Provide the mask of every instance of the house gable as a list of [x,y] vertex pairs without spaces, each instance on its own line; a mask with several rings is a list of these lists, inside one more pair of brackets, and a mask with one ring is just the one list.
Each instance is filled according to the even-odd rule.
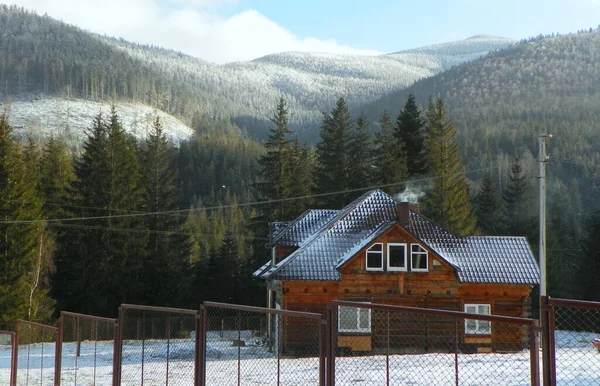
[[[423,242],[397,224],[396,224],[385,232],[372,240],[358,252],[344,263],[338,267],[343,279],[345,274],[353,273],[355,274],[365,272],[371,274],[418,274],[422,275],[431,272],[439,271],[443,270],[455,273],[456,268],[440,256]],[[367,258],[367,253],[376,244],[381,245],[382,266],[381,270],[373,269],[368,267]],[[399,268],[390,261],[390,251],[397,246],[405,248],[406,252],[406,259],[404,268]],[[414,249],[415,255],[420,254],[427,258],[427,262],[423,268],[423,265],[411,264],[411,253]],[[426,251],[423,253],[417,252],[417,250]]]

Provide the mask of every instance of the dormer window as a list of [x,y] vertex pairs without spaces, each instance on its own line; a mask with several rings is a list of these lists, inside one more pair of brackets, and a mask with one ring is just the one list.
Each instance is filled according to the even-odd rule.
[[428,271],[428,254],[426,250],[422,246],[418,244],[411,244],[411,271],[419,271],[423,272]]
[[388,243],[387,246],[387,271],[407,271],[407,244],[403,243]]
[[383,271],[383,243],[376,243],[367,249],[366,254],[366,269],[369,271]]

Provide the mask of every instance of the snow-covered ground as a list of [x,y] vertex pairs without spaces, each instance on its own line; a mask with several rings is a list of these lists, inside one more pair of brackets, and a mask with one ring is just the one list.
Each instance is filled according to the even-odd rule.
[[[242,385],[277,385],[277,366],[280,366],[280,385],[318,385],[318,358],[282,359],[278,360],[262,346],[253,346],[251,341],[244,347],[233,347],[230,342],[211,341],[207,348],[207,385],[225,386],[238,384],[238,353],[242,359],[239,376]],[[167,341],[147,341],[143,344],[139,341],[125,341],[123,349],[122,385],[140,385],[144,373],[144,385],[165,385],[168,377],[168,385],[192,385],[194,362],[194,345],[192,339],[169,340],[169,364],[166,360]],[[459,385],[530,385],[529,352],[523,352],[508,354],[459,354]],[[558,331],[557,336],[557,376],[559,385],[600,385],[600,354],[589,342],[598,335],[593,333]],[[75,358],[75,345],[69,342],[63,346],[62,367],[62,385],[110,385],[112,377],[113,342],[83,342],[81,348],[81,357]],[[454,354],[439,354],[397,355],[390,356],[390,383],[396,385],[438,385],[455,384]],[[386,356],[340,357],[336,359],[336,384],[340,386],[359,385],[385,385],[386,367]],[[54,344],[20,345],[18,385],[52,385],[54,374]],[[0,346],[0,385],[7,385],[10,371],[10,346]],[[142,362],[142,348],[145,352]]]
[[[75,143],[79,143],[83,141],[87,129],[91,128],[94,117],[100,113],[109,114],[112,104],[108,102],[96,102],[77,99],[69,99],[39,96],[23,100],[4,101],[0,107],[0,112],[7,112],[9,116],[9,122],[13,127],[16,134],[22,136],[31,135],[37,140],[52,136],[64,138]],[[188,138],[192,135],[192,129],[173,116],[144,104],[117,102],[115,106],[125,129],[139,139],[145,138],[155,119],[159,115],[164,129],[170,139],[176,143]]]

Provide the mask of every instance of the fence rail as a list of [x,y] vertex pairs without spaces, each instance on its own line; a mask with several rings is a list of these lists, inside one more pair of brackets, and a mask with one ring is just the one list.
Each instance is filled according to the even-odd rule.
[[[504,316],[473,314],[457,311],[343,301],[333,301],[323,314],[209,302],[194,310],[124,304],[120,309],[118,320],[62,311],[57,327],[19,320],[8,324],[14,331],[0,330],[0,385],[73,385],[84,384],[107,385],[242,385],[246,384],[343,386],[352,384],[375,385],[410,384],[414,385],[511,384],[549,385],[600,385],[600,303],[542,297],[541,328],[536,320]],[[540,357],[538,333],[542,339],[543,377],[540,377]]]

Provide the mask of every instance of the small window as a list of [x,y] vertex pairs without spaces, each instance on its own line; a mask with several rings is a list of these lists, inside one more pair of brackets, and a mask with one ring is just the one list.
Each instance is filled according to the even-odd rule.
[[383,243],[376,243],[367,249],[366,254],[366,269],[372,271],[383,271]]
[[[465,319],[465,334],[472,334],[487,335],[491,334],[491,321]],[[491,309],[489,304],[465,304],[465,312],[473,314],[486,315],[491,315]]]
[[350,307],[340,306],[338,310],[338,328],[339,332],[346,332],[371,333],[371,309],[367,308]]
[[428,271],[428,253],[421,245],[417,244],[411,244],[411,271]]
[[387,254],[388,258],[387,261],[388,266],[387,267],[388,271],[407,271],[407,266],[406,262],[407,254],[407,244],[400,244],[388,243],[387,246]]

